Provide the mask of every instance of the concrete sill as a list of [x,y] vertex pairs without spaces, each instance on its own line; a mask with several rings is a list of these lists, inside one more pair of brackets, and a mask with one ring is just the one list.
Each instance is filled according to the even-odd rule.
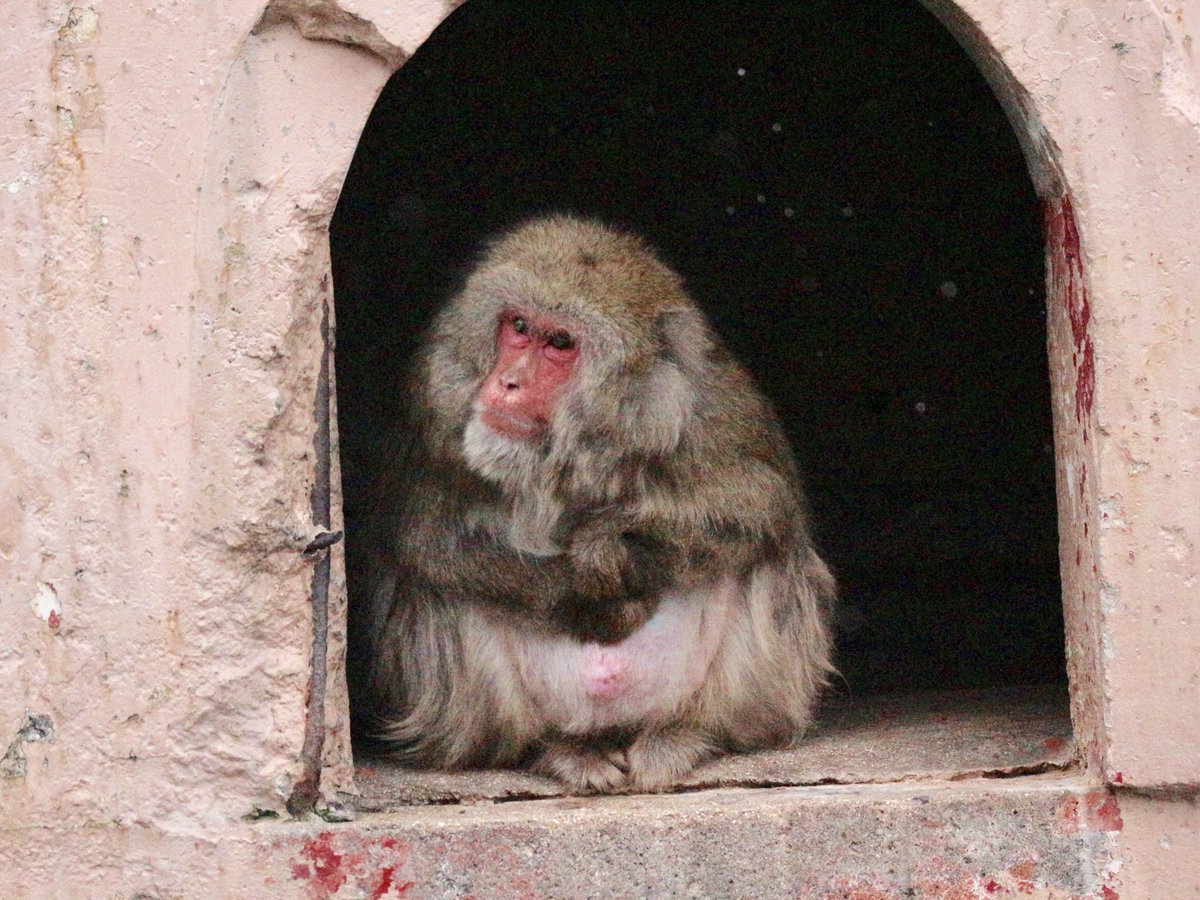
[[422,896],[491,897],[763,897],[846,898],[1034,896],[1112,900],[1121,817],[1115,796],[1070,765],[1072,748],[1066,691],[1062,688],[1026,687],[995,691],[939,693],[828,702],[813,735],[796,750],[721,759],[697,771],[671,794],[583,797],[566,796],[550,781],[515,772],[412,772],[378,759],[358,761],[358,797],[346,798],[359,814],[350,824],[269,825],[265,832],[292,849],[291,877],[321,886],[334,879],[368,896]]
[[[1000,778],[1065,769],[1073,753],[1066,687],[1040,686],[996,690],[869,697],[857,700],[836,696],[824,705],[813,733],[797,749],[721,758],[697,770],[674,790],[690,793],[706,789],[903,783],[916,781],[947,782],[973,778]],[[360,812],[384,812],[413,806],[494,803],[564,796],[554,782],[524,773],[505,771],[435,772],[409,770],[381,758],[361,758],[355,771],[359,796],[346,798],[348,805]]]

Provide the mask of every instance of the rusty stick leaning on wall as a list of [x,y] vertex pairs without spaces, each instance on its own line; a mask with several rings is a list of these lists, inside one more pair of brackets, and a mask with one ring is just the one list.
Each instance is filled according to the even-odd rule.
[[[327,673],[328,607],[331,561],[328,549],[342,539],[343,532],[322,531],[304,549],[304,554],[315,559],[311,592],[313,633],[305,733],[302,751],[303,773],[287,802],[288,811],[295,817],[313,811],[318,797],[325,727],[324,706]],[[331,352],[328,294],[326,290],[321,324],[322,358],[316,390],[314,415],[315,423],[314,445],[315,459],[314,483],[311,493],[312,522],[328,526],[331,513],[331,393],[330,388]]]

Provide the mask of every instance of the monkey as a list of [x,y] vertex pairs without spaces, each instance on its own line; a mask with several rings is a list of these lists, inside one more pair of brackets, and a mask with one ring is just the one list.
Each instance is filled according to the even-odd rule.
[[571,793],[662,791],[716,754],[792,746],[810,725],[815,700],[833,671],[830,623],[836,581],[814,547],[796,463],[771,405],[715,333],[677,275],[642,238],[604,224],[561,214],[535,218],[493,239],[459,290],[433,320],[416,352],[399,445],[386,456],[365,544],[369,717],[374,738],[403,763],[428,768],[524,767],[556,779]]

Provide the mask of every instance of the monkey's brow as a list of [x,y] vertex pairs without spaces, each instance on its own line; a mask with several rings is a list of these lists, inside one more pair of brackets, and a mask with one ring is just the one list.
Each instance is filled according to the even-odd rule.
[[[557,335],[564,335],[568,338],[573,338],[573,331],[570,329],[558,327],[546,329],[538,327],[530,323],[530,330],[537,339],[543,341],[547,341]],[[527,317],[525,321],[530,321]]]

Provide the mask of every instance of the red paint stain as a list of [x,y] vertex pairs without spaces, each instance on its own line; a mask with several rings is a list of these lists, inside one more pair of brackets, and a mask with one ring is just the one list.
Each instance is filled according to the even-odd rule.
[[1093,346],[1089,337],[1083,352],[1083,360],[1078,369],[1076,383],[1076,415],[1078,420],[1090,414],[1094,400],[1095,386],[1095,364]]
[[1115,890],[1107,886],[1102,886],[1100,890],[1100,895],[1103,900],[1119,900],[1119,896]]
[[1043,746],[1048,750],[1057,750],[1062,749],[1066,744],[1066,740],[1059,738],[1050,738],[1043,741]]
[[1058,210],[1049,209],[1052,220],[1049,235],[1053,241],[1051,248],[1055,255],[1055,269],[1061,265],[1067,293],[1068,309],[1074,342],[1078,348],[1085,344],[1090,317],[1090,307],[1086,293],[1083,289],[1081,250],[1081,242],[1070,196],[1066,193],[1060,198]]
[[1118,772],[1113,775],[1112,782],[1116,784],[1124,784],[1123,773]]
[[1060,815],[1069,830],[1075,832],[1120,832],[1123,828],[1123,822],[1116,798],[1106,791],[1092,791],[1087,793],[1069,798],[1060,809]]
[[61,617],[57,611],[51,610],[49,613],[47,621],[50,629],[57,631],[60,627],[61,623]]
[[348,884],[357,890],[354,896],[368,896],[375,900],[404,897],[416,882],[398,880],[398,872],[402,872],[409,854],[409,847],[394,837],[368,838],[352,829],[340,832],[326,831],[306,840],[291,865],[292,880],[308,882],[308,895],[315,900],[328,900]]
[[[399,884],[394,884],[396,866],[390,866],[383,869],[378,882],[372,892],[371,896],[372,900],[380,900],[394,887],[396,896],[402,897],[414,886],[415,882],[409,881]],[[393,848],[395,844],[394,839],[389,839]]]
[[1075,408],[1077,421],[1082,422],[1091,413],[1095,391],[1095,359],[1093,343],[1088,332],[1090,321],[1090,303],[1086,288],[1082,265],[1081,242],[1070,196],[1064,193],[1057,202],[1049,201],[1043,206],[1043,219],[1050,260],[1050,281],[1052,298],[1066,305],[1072,336],[1076,351],[1073,355],[1073,364],[1076,369]]
[[308,864],[294,864],[292,870],[294,879],[302,879],[312,881],[314,886],[330,895],[337,892],[346,881],[346,875],[342,870],[343,857],[332,848],[333,833],[325,831],[316,837],[306,841],[300,855],[308,860]]
[[1022,894],[1033,894],[1036,887],[1036,861],[1028,859],[1009,867],[1008,873],[1015,879],[1017,891]]

